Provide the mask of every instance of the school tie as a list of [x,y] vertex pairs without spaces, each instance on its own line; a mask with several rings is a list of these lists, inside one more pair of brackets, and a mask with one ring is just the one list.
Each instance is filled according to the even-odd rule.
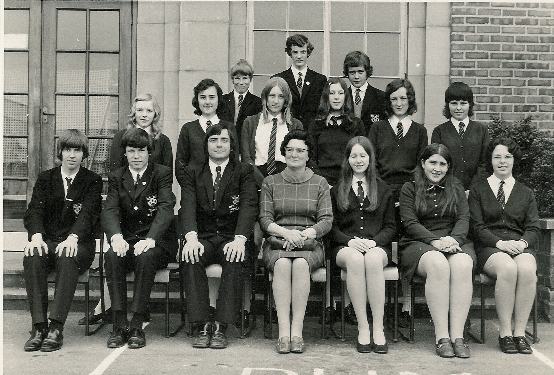
[[267,170],[267,174],[270,175],[274,174],[276,170],[275,152],[276,146],[277,121],[277,118],[273,118],[273,123],[270,138],[268,153]]
[[396,135],[397,141],[400,141],[403,137],[403,126],[401,122],[399,122],[396,127],[397,128],[397,132]]
[[504,187],[505,182],[503,181],[501,181],[499,187],[497,195],[497,200],[500,204],[502,208],[503,210],[505,206],[505,195],[503,185]]
[[302,74],[300,71],[298,74],[297,87],[300,92],[301,92],[303,85]]
[[66,195],[67,197],[67,194],[72,183],[72,178],[68,177],[65,177],[66,183],[67,184]]
[[221,180],[221,166],[216,166],[216,176],[215,181],[213,186],[214,192],[214,203],[215,203],[217,191],[218,191]]
[[358,87],[356,90],[355,100],[355,104],[358,105],[359,105],[361,101],[360,91],[361,93],[361,91]]
[[338,117],[335,116],[331,116],[329,126],[332,127],[338,127]]
[[364,194],[364,190],[362,185],[363,183],[362,181],[358,181],[357,183],[358,185],[357,192],[357,196],[360,204],[363,204],[364,199],[365,195]]
[[244,97],[242,94],[239,94],[238,99],[238,107],[240,107],[243,101]]
[[465,133],[465,124],[462,122],[460,122],[459,125],[459,134],[460,138],[464,138],[463,137]]
[[209,120],[207,120],[206,123],[206,129],[208,129],[213,125],[211,121]]

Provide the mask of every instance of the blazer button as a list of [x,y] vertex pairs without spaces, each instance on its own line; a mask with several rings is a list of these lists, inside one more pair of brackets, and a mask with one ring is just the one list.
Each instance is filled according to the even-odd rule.
[[136,212],[138,210],[138,206],[134,206],[133,208]]
[[363,220],[364,219],[363,216],[359,219]]
[[436,214],[435,212],[434,216],[438,216],[437,212]]
[[362,230],[365,228],[362,226],[359,228]]

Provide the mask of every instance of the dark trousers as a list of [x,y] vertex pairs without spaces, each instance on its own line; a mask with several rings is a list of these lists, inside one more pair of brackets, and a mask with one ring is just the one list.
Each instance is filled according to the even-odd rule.
[[233,240],[235,237],[214,235],[207,238],[200,238],[199,241],[204,247],[204,253],[200,258],[200,262],[193,263],[181,262],[181,270],[180,274],[184,282],[187,307],[190,322],[197,323],[201,323],[208,320],[209,310],[209,298],[208,279],[205,272],[205,267],[214,264],[220,264],[222,267],[221,281],[216,306],[216,310],[215,319],[219,322],[227,324],[234,323],[240,304],[242,293],[242,274],[243,264],[240,262],[227,262],[223,253],[223,248],[225,244]]
[[74,295],[79,275],[89,269],[94,259],[95,242],[79,242],[76,257],[65,257],[65,250],[61,257],[55,253],[56,246],[60,243],[47,240],[48,253],[39,256],[36,248],[32,256],[25,256],[23,260],[24,276],[28,300],[33,324],[47,322],[48,296],[47,276],[51,271],[56,270],[55,292],[50,311],[50,319],[65,323]]
[[110,295],[113,311],[121,311],[127,314],[127,293],[126,274],[134,270],[133,299],[131,307],[131,312],[136,313],[144,313],[148,311],[148,306],[156,272],[158,270],[166,267],[169,261],[170,256],[168,252],[161,247],[157,246],[146,251],[137,256],[133,254],[134,249],[133,247],[136,242],[129,243],[129,249],[124,257],[120,257],[110,248],[105,255],[105,264],[107,279],[107,283]]

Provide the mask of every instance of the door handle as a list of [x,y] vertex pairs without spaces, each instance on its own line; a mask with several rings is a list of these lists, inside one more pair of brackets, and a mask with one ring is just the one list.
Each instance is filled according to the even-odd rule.
[[48,116],[51,115],[55,115],[55,112],[50,112],[49,113],[47,105],[42,108],[42,122],[43,124],[47,124],[48,122]]

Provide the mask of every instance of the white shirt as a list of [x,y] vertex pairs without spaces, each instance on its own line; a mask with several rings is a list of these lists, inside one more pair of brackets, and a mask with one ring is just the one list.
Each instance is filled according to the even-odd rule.
[[[508,200],[515,183],[515,180],[513,176],[510,176],[510,177],[504,180],[504,184],[503,188],[505,197],[505,204]],[[495,197],[496,197],[498,192],[501,180],[493,174],[488,178],[487,179],[489,185]]]
[[74,174],[70,175],[65,174],[61,169],[60,167],[62,179],[64,187],[64,193],[66,198],[67,196],[68,188],[68,184],[66,178],[70,178],[71,179],[71,183],[73,184],[75,180],[75,178],[79,171],[79,168]]
[[397,133],[397,126],[399,122],[402,124],[403,132],[403,136],[407,136],[406,135],[411,126],[412,122],[412,120],[410,116],[405,116],[401,121],[397,116],[393,115],[388,120],[395,134]]
[[459,121],[456,119],[452,118],[450,119],[452,123],[456,129],[459,134],[460,131],[460,123],[464,123],[465,127],[464,126],[464,131],[467,131],[467,128],[469,124],[469,117],[467,117],[461,121]]
[[268,122],[264,122],[264,115],[260,116],[260,120],[256,129],[255,138],[255,147],[256,151],[255,160],[255,165],[260,166],[266,164],[268,160],[269,145],[272,127],[273,127],[273,118],[277,118],[277,128],[275,154],[275,161],[279,161],[285,163],[285,158],[280,151],[280,146],[288,132],[288,128],[281,115],[276,117],[269,114],[268,118]]
[[204,132],[207,132],[207,122],[208,120],[211,121],[212,125],[215,125],[219,123],[220,121],[220,120],[217,115],[214,115],[212,118],[208,119],[202,115],[198,117],[198,119],[201,126]]
[[[361,106],[365,97],[365,94],[369,85],[367,81],[359,88],[360,91],[359,94],[361,99],[360,106]],[[358,89],[358,88],[357,88],[352,85],[351,84],[352,95],[353,101],[355,101],[356,93]]]
[[364,197],[367,197],[368,191],[368,186],[365,176],[363,179],[359,179],[355,176],[353,176],[352,179],[352,188],[357,197],[358,193],[358,181],[362,181],[362,185],[364,192]]
[[148,166],[148,163],[142,170],[138,172],[133,170],[129,167],[129,170],[132,176],[134,182],[136,183],[137,181],[137,175],[140,175],[142,179],[143,175],[144,177],[144,172],[145,172]]
[[307,64],[302,70],[298,70],[294,65],[291,65],[291,70],[293,74],[295,82],[295,86],[298,81],[298,73],[302,73],[302,84],[303,86],[307,83],[305,82],[306,78],[306,74],[308,69]]
[[217,172],[216,169],[218,166],[221,167],[221,175],[223,175],[225,169],[229,161],[229,159],[226,160],[226,161],[220,164],[217,164],[211,160],[209,160],[209,166],[212,176],[212,181],[214,184],[217,176]]

